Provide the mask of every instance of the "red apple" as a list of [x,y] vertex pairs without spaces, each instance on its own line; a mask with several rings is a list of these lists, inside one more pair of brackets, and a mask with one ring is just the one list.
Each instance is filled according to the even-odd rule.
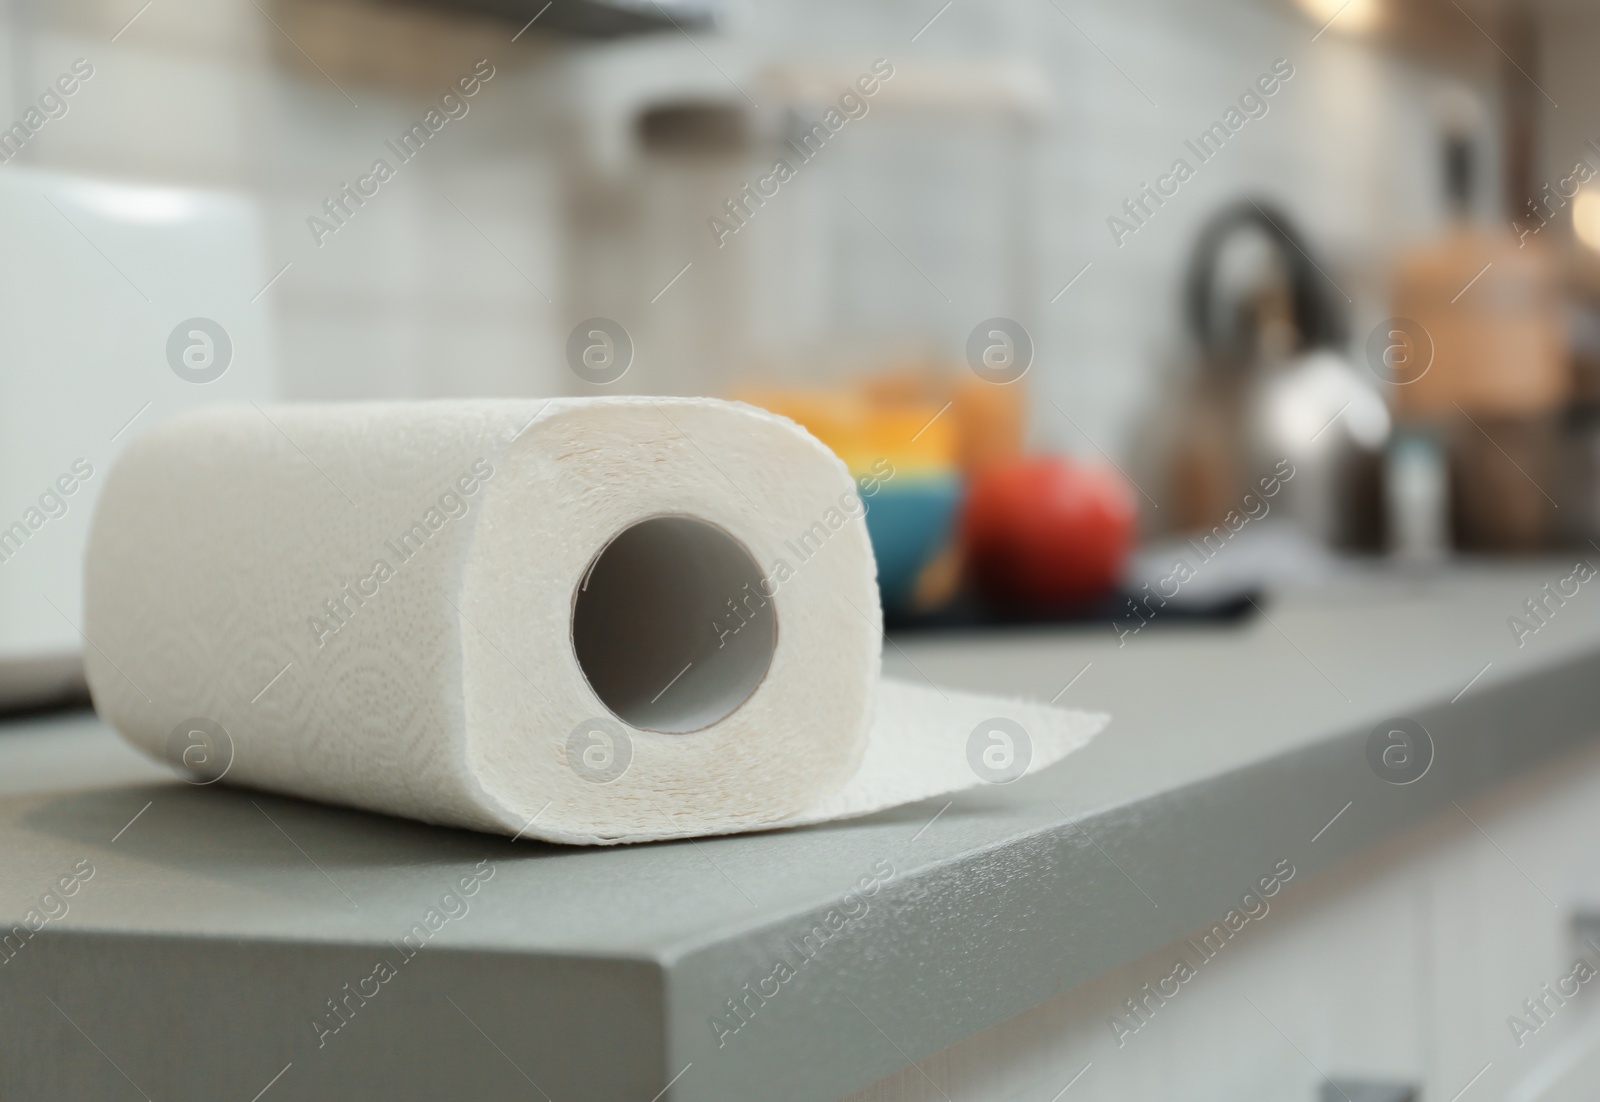
[[1006,605],[1046,605],[1068,603],[1101,595],[1116,585],[1133,542],[1137,515],[1136,503],[1124,479],[1114,469],[1083,464],[1058,456],[1033,456],[1006,462],[977,471],[970,483],[960,526],[969,575],[980,594]]

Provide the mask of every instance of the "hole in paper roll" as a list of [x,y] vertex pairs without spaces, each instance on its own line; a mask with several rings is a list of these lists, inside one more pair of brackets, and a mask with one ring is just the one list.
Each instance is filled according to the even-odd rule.
[[597,697],[620,719],[638,729],[678,734],[701,730],[732,714],[754,692],[769,668],[777,641],[776,607],[763,588],[764,573],[744,545],[719,526],[684,514],[648,518],[622,530],[596,554],[573,596],[572,641],[577,663]]

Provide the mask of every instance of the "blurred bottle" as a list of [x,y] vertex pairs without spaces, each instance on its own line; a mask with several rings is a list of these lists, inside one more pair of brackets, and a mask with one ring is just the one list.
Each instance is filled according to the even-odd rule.
[[[1447,456],[1450,478],[1449,508],[1456,545],[1472,550],[1531,551],[1550,544],[1554,531],[1554,502],[1546,495],[1557,474],[1559,420],[1570,384],[1558,265],[1541,240],[1480,226],[1470,219],[1474,192],[1474,154],[1472,140],[1459,128],[1448,131],[1443,142],[1444,182],[1452,220],[1441,239],[1409,251],[1397,265],[1392,300],[1392,334],[1404,333],[1415,345],[1401,361],[1375,354],[1386,338],[1375,332],[1368,357],[1391,368],[1396,415],[1407,428],[1402,445],[1415,451],[1436,440]],[[1441,523],[1435,516],[1417,523],[1418,530]],[[1429,508],[1445,509],[1444,501],[1430,502]]]
[[1421,565],[1436,563],[1446,559],[1451,548],[1448,522],[1449,475],[1445,447],[1435,434],[1417,426],[1401,426],[1392,437],[1386,458],[1385,478],[1388,534],[1391,552],[1402,562]]
[[[1574,253],[1572,284],[1575,300],[1571,329],[1573,348],[1573,396],[1566,415],[1561,467],[1565,476],[1558,499],[1561,503],[1561,533],[1565,541],[1580,548],[1600,543],[1600,257],[1588,249]],[[1591,244],[1580,235],[1583,245]]]

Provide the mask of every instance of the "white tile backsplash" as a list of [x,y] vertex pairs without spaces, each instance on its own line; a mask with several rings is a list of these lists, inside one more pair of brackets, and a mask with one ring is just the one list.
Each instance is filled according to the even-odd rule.
[[[15,65],[6,108],[79,55],[93,58],[98,74],[23,159],[66,169],[248,189],[263,205],[271,271],[292,265],[261,302],[273,311],[286,391],[302,398],[580,391],[563,360],[567,332],[595,312],[621,317],[639,343],[639,363],[623,385],[654,391],[719,391],[747,369],[794,371],[875,348],[931,346],[955,357],[970,326],[995,312],[1016,311],[1035,333],[1035,434],[1042,445],[1091,450],[1043,398],[1061,405],[1096,443],[1116,455],[1130,452],[1138,419],[1186,356],[1176,301],[1188,248],[1205,217],[1243,192],[1272,197],[1297,217],[1352,305],[1358,335],[1382,316],[1382,275],[1395,250],[1438,224],[1431,97],[1448,78],[1421,63],[1317,28],[1286,0],[1011,0],[939,3],[730,2],[719,34],[688,43],[676,33],[618,46],[554,44],[533,32],[511,45],[512,27],[376,5],[162,1],[109,41],[139,6],[130,1],[35,13],[32,27],[0,26]],[[1036,141],[1013,166],[981,123],[923,135],[875,107],[721,251],[704,225],[717,184],[658,175],[629,180],[628,108],[653,92],[743,102],[773,60],[819,61],[853,73],[881,55],[905,70],[988,62],[1029,71],[1049,90]],[[498,70],[472,104],[319,248],[305,220],[384,149],[481,50]],[[1128,196],[1189,152],[1184,147],[1280,56],[1294,63],[1295,78],[1145,226],[1118,246],[1105,223]],[[1021,249],[1006,249],[1006,203],[1026,210]],[[658,303],[647,301],[689,259],[695,265]],[[838,199],[846,193],[878,224],[881,235]],[[1050,299],[1087,263],[1091,269],[1053,304]],[[1492,111],[1493,85],[1477,82]]]

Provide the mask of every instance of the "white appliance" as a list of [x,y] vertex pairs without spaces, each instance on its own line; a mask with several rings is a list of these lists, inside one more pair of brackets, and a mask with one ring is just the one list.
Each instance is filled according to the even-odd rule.
[[82,694],[81,653],[94,643],[81,635],[81,564],[92,506],[114,456],[129,440],[180,410],[218,401],[270,400],[276,393],[266,287],[277,271],[266,263],[258,206],[241,194],[138,185],[29,169],[11,163],[0,172],[0,399],[0,711],[44,704]]

